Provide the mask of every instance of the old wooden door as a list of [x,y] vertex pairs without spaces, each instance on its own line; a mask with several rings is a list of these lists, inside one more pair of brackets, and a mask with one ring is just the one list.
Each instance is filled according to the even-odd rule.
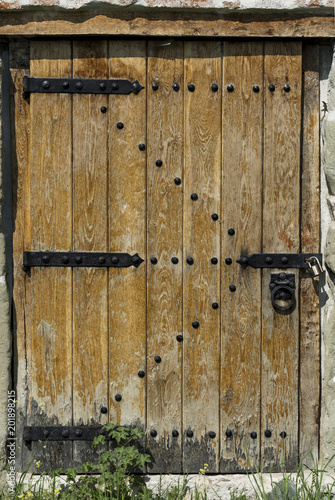
[[[269,41],[97,40],[31,41],[29,70],[12,69],[17,173],[15,237],[15,306],[17,322],[18,382],[26,377],[27,389],[18,395],[22,425],[26,426],[22,464],[35,455],[47,467],[78,465],[92,456],[91,441],[79,439],[78,426],[95,426],[110,423],[142,427],[146,432],[146,448],[153,456],[150,472],[196,472],[207,462],[209,472],[243,472],[251,465],[268,469],[288,460],[293,467],[299,453],[317,449],[319,382],[318,284],[306,270],[243,267],[236,260],[257,253],[282,253],[317,252],[319,247],[318,180],[318,48],[297,42]],[[137,267],[108,267],[102,256],[97,267],[73,265],[66,256],[61,267],[47,266],[48,258],[39,266],[21,270],[23,251],[127,253],[144,259]],[[69,78],[84,79],[126,79],[144,86],[138,93],[118,94],[69,92]],[[284,271],[295,278],[296,307],[286,312],[278,311],[271,304],[270,276]],[[49,426],[65,426],[66,432],[41,443],[32,430]],[[22,98],[23,74],[44,80],[40,90]],[[49,92],[51,78],[63,78],[63,91]]]

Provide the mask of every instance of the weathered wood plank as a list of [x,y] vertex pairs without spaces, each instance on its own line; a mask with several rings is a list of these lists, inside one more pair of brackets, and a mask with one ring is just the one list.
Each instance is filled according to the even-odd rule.
[[[137,95],[110,96],[108,109],[109,121],[108,213],[109,225],[109,251],[137,253],[144,259],[146,254],[146,152],[139,149],[139,144],[146,143],[146,93],[144,89]],[[145,396],[146,392],[145,379],[138,376],[138,371],[142,370],[146,371],[146,261],[137,268],[109,269],[109,276],[109,419],[116,424],[133,425],[145,428],[146,409]],[[122,78],[139,81],[143,85],[146,80],[146,41],[110,41],[109,46],[109,78]],[[115,401],[116,394],[120,394],[123,399],[119,402]],[[124,128],[117,128],[117,122],[123,122]]]
[[334,13],[291,13],[285,10],[285,16],[281,13],[259,14],[232,13],[218,14],[213,13],[161,12],[142,12],[138,15],[133,12],[113,12],[100,14],[85,12],[3,12],[0,21],[0,36],[47,36],[88,35],[111,35],[175,36],[248,37],[246,36],[282,38],[289,37],[304,38],[309,37],[330,38],[334,37]]
[[[264,76],[265,88],[264,133],[263,248],[263,252],[285,252],[298,253],[300,246],[299,222],[300,188],[300,140],[301,118],[301,44],[297,42],[265,42]],[[276,312],[272,307],[269,286],[272,270],[265,269],[263,273],[262,304],[262,385],[261,389],[262,427],[262,458],[263,470],[293,459],[286,465],[287,469],[293,468],[297,462],[296,457],[298,453],[298,375],[299,353],[299,298],[295,311],[285,314]],[[296,284],[299,288],[298,272],[289,270],[296,278]],[[290,92],[284,92],[285,84],[290,84]],[[269,88],[270,83],[275,85],[275,91],[271,92]],[[271,431],[271,437],[265,437],[265,430]],[[279,437],[282,432],[288,433],[286,438]]]
[[[182,327],[183,211],[183,102],[184,92],[183,69],[183,41],[175,41],[168,45],[161,41],[151,41],[148,47],[148,77],[147,81],[148,97],[148,155],[147,159],[148,197],[147,223],[148,227],[148,246],[147,251],[148,273],[147,283],[148,291],[147,345],[147,408],[148,450],[156,457],[151,472],[181,472],[182,414],[181,410],[182,372],[182,342],[177,342],[177,336],[183,334]],[[177,92],[171,87],[175,82],[181,87]],[[161,356],[161,363],[155,363],[155,356]],[[157,430],[157,438],[150,435],[152,430]],[[178,431],[178,437],[172,437],[172,431]],[[158,91],[152,88],[153,83],[158,84]],[[156,166],[156,161],[162,161],[162,167]],[[157,258],[157,264],[151,263],[151,258]],[[171,261],[172,257],[178,259],[176,265]]]
[[[221,472],[235,472],[249,469],[249,464],[259,466],[260,438],[260,391],[261,329],[261,271],[257,269],[244,269],[235,261],[242,255],[261,252],[262,212],[262,145],[263,123],[263,43],[257,42],[246,43],[228,42],[224,44],[223,90],[223,148],[222,201],[222,278],[221,374]],[[233,93],[227,90],[228,85],[234,85]],[[231,284],[236,286],[236,292],[229,291]],[[228,229],[234,229],[234,235],[228,235]],[[231,437],[226,436],[227,429],[233,432]],[[254,84],[259,86],[258,93],[253,90]],[[252,438],[250,433],[257,433],[257,438]]]
[[[27,282],[29,311],[27,337],[28,368],[31,400],[31,422],[36,425],[49,424],[72,424],[72,269],[52,268],[32,268]],[[31,250],[61,250],[66,251],[71,249],[72,235],[71,129],[71,96],[52,94],[47,95],[35,94],[30,97],[31,114],[30,189],[29,203],[31,228]],[[41,77],[71,76],[71,44],[67,41],[55,43],[53,41],[43,42],[33,41],[31,45],[31,62],[30,71],[32,76]],[[65,468],[71,465],[72,451],[72,444],[64,442],[50,442],[44,450],[39,442],[32,445],[35,461],[40,459],[45,469],[53,468],[60,465]]]
[[[17,392],[17,414],[16,418],[17,436],[21,436],[23,432],[23,426],[26,425],[28,399],[29,395],[27,389],[26,329],[25,315],[26,311],[26,293],[25,286],[26,274],[22,269],[23,252],[25,248],[30,246],[29,235],[30,228],[29,213],[27,209],[27,200],[29,196],[30,177],[29,164],[30,130],[30,108],[28,102],[23,99],[23,78],[29,69],[29,57],[30,49],[29,42],[23,41],[11,44],[10,49],[10,72],[11,76],[10,95],[11,117],[12,162],[13,180],[13,212],[15,223],[13,229],[13,276],[14,280],[13,293],[13,322],[17,356],[14,362],[14,378],[13,382]],[[28,451],[28,461],[31,456],[23,442],[17,448],[17,466],[19,470],[25,466],[24,458],[20,456],[20,449],[23,456]]]
[[[221,42],[200,42],[202,43],[185,42],[184,50],[185,56],[185,102],[184,219],[184,308],[183,317],[184,339],[184,388],[183,397],[184,431],[183,463],[185,471],[198,472],[207,462],[210,472],[217,472],[219,455],[219,388],[220,344],[220,310],[212,308],[212,303],[219,302],[220,292],[220,225],[212,221],[211,214],[220,212],[221,154],[221,92],[212,90],[211,86],[215,82],[221,89]],[[185,260],[191,257],[194,261],[193,265],[186,264]],[[191,200],[191,194],[197,194],[198,200]],[[189,83],[196,86],[193,92],[188,87]],[[209,438],[209,432],[215,432],[215,438]],[[217,258],[217,264],[210,263],[212,258]],[[198,328],[191,324],[196,321],[200,324]],[[186,434],[190,431],[194,432],[191,438]]]
[[[303,54],[303,123],[301,204],[301,253],[319,252],[319,227],[320,223],[319,206],[319,70],[319,45],[304,45]],[[301,272],[300,293],[300,408],[300,453],[312,452],[314,458],[318,458],[318,438],[320,383],[320,348],[318,279],[312,281],[310,273]],[[303,462],[313,467],[312,456],[308,456]]]
[[[73,273],[73,413],[74,425],[84,425],[103,424],[108,422],[108,414],[101,413],[101,407],[108,408],[108,302],[107,285],[108,269],[74,268]],[[103,95],[73,95],[73,251],[107,251],[107,159],[108,115],[100,111],[102,106],[107,107],[108,97]],[[73,41],[73,77],[82,78],[108,78],[108,41]],[[92,442],[78,442],[73,444],[73,465],[80,465],[96,456],[92,449]]]

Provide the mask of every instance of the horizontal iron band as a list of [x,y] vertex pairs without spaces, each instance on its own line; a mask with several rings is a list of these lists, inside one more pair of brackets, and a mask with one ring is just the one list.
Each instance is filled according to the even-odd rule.
[[275,253],[271,254],[262,254],[253,254],[249,256],[242,255],[241,258],[235,261],[245,268],[249,266],[255,268],[300,268],[309,269],[309,266],[306,260],[312,257],[314,257],[318,259],[321,264],[322,262],[322,254],[318,253],[308,254],[281,254]]
[[45,251],[43,252],[24,252],[23,257],[23,267],[26,271],[31,267],[109,267],[124,268],[132,266],[137,267],[144,261],[137,253],[132,256],[127,253],[114,253],[92,252],[51,252]]
[[36,78],[25,76],[23,80],[23,89],[24,97],[29,97],[29,93],[60,93],[71,94],[75,93],[84,94],[116,94],[127,95],[131,93],[138,94],[144,87],[136,80],[132,82],[128,80],[96,79],[61,78]]
[[25,442],[38,441],[62,441],[66,440],[68,441],[81,440],[90,441],[99,435],[103,435],[109,440],[108,432],[102,430],[102,426],[24,426],[23,438]]

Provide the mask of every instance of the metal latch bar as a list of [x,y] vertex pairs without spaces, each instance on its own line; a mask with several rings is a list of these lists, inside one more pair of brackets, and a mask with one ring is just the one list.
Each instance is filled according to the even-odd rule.
[[56,252],[43,251],[39,252],[23,252],[23,268],[26,272],[31,267],[107,267],[126,268],[132,266],[137,267],[144,261],[137,253],[132,256],[127,253],[82,252]]
[[318,253],[310,254],[280,254],[276,253],[272,254],[268,253],[269,254],[253,254],[249,256],[243,255],[236,261],[244,268],[249,266],[255,268],[297,268],[310,269],[310,266],[307,261],[310,259],[315,258],[320,262],[322,262],[322,254]]
[[131,93],[138,94],[144,87],[136,80],[132,82],[128,80],[118,79],[93,79],[71,78],[39,78],[24,76],[23,81],[23,94],[24,98],[29,98],[30,93],[45,93],[86,94],[116,94],[127,95]]

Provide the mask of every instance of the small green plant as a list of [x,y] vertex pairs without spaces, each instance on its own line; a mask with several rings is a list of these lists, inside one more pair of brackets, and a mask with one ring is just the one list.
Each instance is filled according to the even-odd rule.
[[[66,478],[67,488],[59,496],[60,499],[76,498],[82,498],[99,499],[110,498],[118,500],[129,500],[135,493],[144,500],[151,498],[151,491],[145,487],[144,479],[142,474],[134,474],[144,468],[145,465],[151,461],[149,455],[140,452],[134,444],[144,437],[144,433],[138,428],[131,428],[121,427],[110,423],[102,427],[111,440],[118,445],[111,451],[106,451],[102,453],[96,465],[91,462],[87,462],[81,465],[80,471],[76,468],[66,469]],[[93,440],[93,447],[106,446],[107,440],[105,435],[100,435]],[[85,474],[76,479],[80,472]]]

